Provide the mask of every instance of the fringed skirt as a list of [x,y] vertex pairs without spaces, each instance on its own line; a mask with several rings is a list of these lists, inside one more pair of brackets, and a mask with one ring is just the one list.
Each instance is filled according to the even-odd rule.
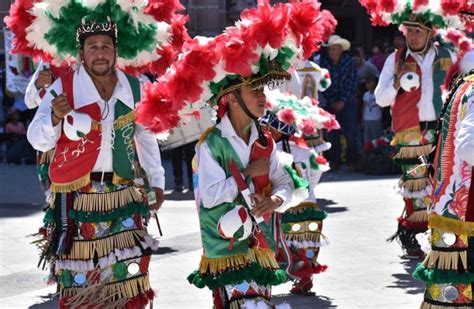
[[313,275],[327,270],[327,265],[321,265],[318,260],[320,248],[328,244],[327,238],[322,234],[323,220],[327,217],[327,213],[319,209],[317,203],[313,202],[303,202],[298,206],[291,208],[285,212],[282,217],[282,222],[283,242],[279,254],[279,258],[282,268],[286,269],[289,277],[298,281],[310,281]]
[[104,308],[138,308],[144,306],[155,297],[149,282],[148,268],[152,251],[157,249],[159,243],[147,234],[145,225],[149,215],[149,210],[141,193],[131,184],[115,185],[110,181],[102,183],[93,180],[90,185],[72,193],[56,193],[52,204],[45,217],[45,226],[41,232],[43,238],[37,242],[42,251],[42,260],[49,261],[60,287],[60,308],[77,308],[82,306]]
[[474,274],[473,268],[474,260],[474,223],[449,218],[434,214],[430,214],[429,219],[429,223],[431,230],[431,250],[428,254],[423,262],[419,264],[414,273],[414,277],[426,283],[426,289],[424,297],[424,301],[421,308],[427,309],[450,308],[474,308],[473,298]]
[[417,234],[426,231],[428,218],[427,211],[431,204],[430,196],[432,189],[428,173],[427,159],[432,149],[435,135],[434,129],[428,128],[422,131],[416,128],[397,133],[392,141],[392,145],[397,146],[397,153],[394,158],[394,162],[402,168],[402,175],[398,183],[398,192],[402,195],[405,205],[402,215],[398,219],[399,223],[398,230],[389,240],[397,238],[403,247],[408,253],[419,251],[420,247],[417,242],[415,236]]

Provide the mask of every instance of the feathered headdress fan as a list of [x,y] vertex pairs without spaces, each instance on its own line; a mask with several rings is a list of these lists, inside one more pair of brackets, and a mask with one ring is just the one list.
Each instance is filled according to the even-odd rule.
[[145,85],[143,98],[137,109],[137,121],[157,133],[164,132],[178,125],[181,117],[199,114],[199,108],[208,103],[214,107],[222,95],[246,85],[256,88],[270,84],[276,87],[282,81],[290,78],[289,70],[302,60],[309,57],[334,30],[336,22],[331,14],[320,10],[320,4],[313,0],[299,0],[269,6],[268,0],[259,0],[256,8],[244,10],[235,26],[227,28],[223,33],[214,38],[197,38],[183,45],[183,52],[178,59],[156,83]]
[[472,1],[468,0],[359,0],[362,5],[366,8],[371,18],[373,26],[386,26],[389,24],[421,26],[431,28],[445,28],[452,27],[458,29],[462,29],[473,25],[468,23],[461,17],[460,13],[472,6]]
[[114,31],[117,45],[118,58],[117,63],[120,68],[135,74],[147,71],[158,74],[163,73],[175,58],[183,43],[188,37],[184,24],[188,17],[175,13],[185,8],[176,0],[16,0],[11,6],[9,16],[5,17],[5,22],[15,35],[14,48],[12,52],[43,59],[56,65],[74,62],[79,50],[79,36],[85,33]]
[[333,115],[329,113],[320,107],[317,100],[306,96],[301,99],[290,93],[284,93],[278,90],[266,91],[267,103],[266,109],[267,113],[263,118],[263,123],[267,123],[285,135],[310,136],[316,134],[319,129],[335,130],[340,128],[339,124]]

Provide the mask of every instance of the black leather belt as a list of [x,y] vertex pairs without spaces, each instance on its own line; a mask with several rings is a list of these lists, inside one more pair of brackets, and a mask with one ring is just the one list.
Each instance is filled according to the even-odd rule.
[[102,172],[92,172],[90,175],[90,179],[94,181],[101,181],[102,179],[105,181],[112,181],[114,173],[112,172],[105,172],[103,178],[102,177]]
[[438,121],[423,121],[421,122],[420,123],[420,127],[421,131],[432,129],[436,129]]

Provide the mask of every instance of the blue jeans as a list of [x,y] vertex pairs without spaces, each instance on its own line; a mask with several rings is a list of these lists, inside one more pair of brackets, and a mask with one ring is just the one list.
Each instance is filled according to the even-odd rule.
[[340,138],[342,133],[345,137],[347,142],[346,155],[346,159],[349,164],[357,162],[360,158],[359,131],[358,108],[356,97],[346,102],[342,111],[336,113],[336,118],[341,126],[341,130],[334,130],[327,133],[327,140],[332,143],[332,147],[326,154],[328,160],[333,164],[339,165],[341,160],[341,147]]

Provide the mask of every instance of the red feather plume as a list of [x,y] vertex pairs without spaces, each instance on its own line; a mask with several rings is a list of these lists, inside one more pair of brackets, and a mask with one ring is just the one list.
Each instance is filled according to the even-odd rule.
[[161,20],[170,23],[173,19],[175,15],[175,12],[185,10],[184,6],[181,4],[179,0],[149,0],[147,6],[144,11],[147,14],[153,16],[157,20]]
[[28,42],[26,38],[26,30],[31,24],[35,17],[29,13],[35,3],[43,1],[41,0],[17,0],[10,6],[9,16],[5,17],[4,21],[7,26],[15,35],[13,42],[14,47],[11,51],[11,53],[16,53],[32,57],[36,59],[40,58],[46,61],[50,62],[51,56],[46,54],[42,51],[28,45]]
[[267,0],[259,0],[257,8],[244,10],[241,15],[242,19],[250,20],[252,23],[249,27],[248,32],[260,46],[265,46],[268,44],[273,48],[280,46],[285,36],[285,31],[288,21],[288,6],[284,5],[281,3],[274,6],[275,7],[270,6]]
[[178,111],[184,107],[183,103],[179,104],[177,101],[171,100],[163,83],[148,83],[143,86],[143,95],[141,101],[137,106],[135,111],[136,115],[137,123],[141,124],[151,131],[157,133],[166,131],[171,128],[176,127],[179,123],[179,119]]

